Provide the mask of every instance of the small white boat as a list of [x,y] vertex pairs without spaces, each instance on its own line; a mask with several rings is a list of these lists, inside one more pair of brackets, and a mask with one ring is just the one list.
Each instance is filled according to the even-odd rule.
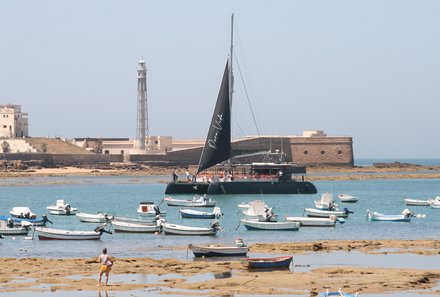
[[342,193],[338,195],[338,198],[342,201],[340,202],[349,203],[354,203],[358,201],[359,200],[358,197],[352,196],[353,195],[343,194]]
[[149,220],[133,218],[123,217],[114,216],[111,221],[113,222],[111,223],[118,222],[122,222],[139,224],[148,225],[156,225],[157,219],[159,217],[153,218],[152,216]]
[[163,223],[162,224],[162,229],[164,233],[164,234],[179,235],[216,235],[217,231],[221,229],[220,228],[218,222],[215,222],[211,223],[211,226],[206,228],[202,227],[195,227],[179,225],[172,224],[165,222]]
[[296,231],[300,228],[300,223],[298,222],[287,221],[281,222],[267,222],[251,220],[246,220],[242,219],[241,222],[248,230],[258,230],[279,231]]
[[207,219],[213,219],[221,217],[223,214],[220,208],[215,206],[212,212],[205,212],[189,209],[180,209],[179,211],[183,219],[184,218],[188,218]]
[[330,216],[329,218],[309,217],[286,217],[285,221],[299,222],[301,227],[334,227],[338,219],[336,216]]
[[243,241],[240,239],[237,240],[242,242],[234,246],[230,245],[231,246],[219,245],[208,245],[204,246],[196,245],[189,244],[188,247],[193,253],[195,257],[237,257],[241,256],[242,257],[246,256],[249,250],[248,246],[244,245]]
[[406,205],[411,206],[430,206],[432,201],[432,199],[425,200],[413,199],[405,198],[404,201]]
[[80,220],[81,222],[94,223],[104,223],[110,221],[113,217],[101,212],[95,213],[97,214],[92,214],[80,212],[79,211],[76,215]]
[[245,217],[245,220],[265,221],[269,221],[273,222],[277,221],[278,217],[277,215],[273,213],[272,208],[268,208],[266,204],[262,201],[260,200],[256,200],[249,203],[250,207],[242,211],[242,213]]
[[313,217],[328,218],[333,215],[339,218],[347,218],[352,211],[350,211],[346,208],[345,207],[343,211],[337,210],[325,210],[309,208],[305,208],[304,212],[306,212],[308,217]]
[[31,219],[36,219],[36,214],[31,211],[28,207],[13,207],[9,212],[11,216],[18,218]]
[[49,210],[50,214],[57,215],[75,215],[79,209],[71,207],[71,205],[70,204],[66,204],[64,200],[57,200],[55,205],[48,206],[47,209]]
[[433,208],[440,208],[440,196],[435,197],[433,200],[430,200],[430,207]]
[[166,214],[166,212],[164,212],[160,211],[159,207],[152,202],[140,202],[137,212],[140,216],[149,217],[155,217],[159,215],[161,216],[165,216]]
[[27,235],[29,231],[32,224],[26,221],[22,221],[20,226],[15,226],[13,221],[14,220],[10,219],[6,221],[0,219],[0,234],[3,235]]
[[411,211],[407,209],[406,209],[399,215],[386,215],[381,213],[375,212],[371,212],[367,209],[367,218],[371,221],[379,221],[400,222],[410,222],[412,215]]
[[112,233],[107,231],[102,227],[98,227],[93,231],[77,231],[58,229],[43,227],[35,227],[35,231],[37,235],[40,240],[99,240],[103,232]]
[[333,201],[332,194],[328,192],[321,194],[321,200],[314,201],[316,209],[327,210],[334,210],[336,209],[338,205]]
[[112,221],[112,225],[115,232],[119,232],[138,233],[150,233],[159,232],[161,228],[161,223],[159,220],[155,225],[151,225],[148,221],[146,224],[140,223],[127,222],[119,221]]
[[206,195],[200,196],[201,195],[196,195],[192,198],[194,199],[189,200],[173,199],[172,197],[168,197],[164,198],[164,200],[167,204],[169,206],[174,206],[195,207],[214,207],[216,203],[210,198],[206,197]]

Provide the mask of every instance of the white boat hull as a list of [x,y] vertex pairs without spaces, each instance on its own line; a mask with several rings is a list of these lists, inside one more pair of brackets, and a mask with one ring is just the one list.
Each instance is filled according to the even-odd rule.
[[46,208],[49,210],[50,214],[55,215],[76,215],[77,211],[77,209],[75,208],[71,208],[70,212],[68,212],[63,208],[64,209],[58,208],[60,209],[48,207]]
[[214,207],[216,203],[214,202],[216,201],[201,199],[197,200],[197,199],[190,200],[186,200],[174,199],[170,197],[167,197],[163,199],[167,204],[169,206],[193,207]]
[[191,227],[187,226],[178,225],[167,223],[163,223],[162,225],[162,229],[164,233],[164,234],[179,235],[216,235],[217,231],[216,229],[210,228]]
[[358,201],[359,199],[357,197],[349,195],[343,194],[341,194],[337,197],[342,201],[340,202],[349,203],[354,203]]
[[241,223],[249,230],[259,230],[280,231],[296,231],[299,229],[300,223],[298,222],[261,222],[258,221],[244,220],[242,218]]
[[94,223],[104,223],[111,219],[112,217],[106,215],[101,213],[96,214],[80,213],[82,212],[76,214],[76,215],[80,220],[81,222]]
[[114,231],[118,232],[139,233],[150,233],[159,232],[161,227],[159,226],[161,225],[155,225],[138,223],[134,223],[117,221],[113,221],[112,224]]
[[336,223],[336,219],[326,218],[322,218],[302,217],[286,217],[286,221],[299,222],[301,227],[334,227]]
[[333,215],[341,218],[346,218],[350,215],[344,211],[337,211],[323,210],[310,208],[306,208],[305,211],[306,212],[308,217],[328,218]]
[[93,231],[73,231],[67,230],[57,229],[42,227],[35,227],[35,231],[37,235],[40,240],[99,240],[101,235],[100,233]]
[[225,257],[240,256],[246,256],[247,253],[249,249],[247,246],[242,247],[234,246],[217,246],[213,245],[207,246],[200,246],[188,245],[189,249],[191,249],[194,254],[195,257],[216,257],[221,256]]
[[430,206],[432,200],[427,200],[409,199],[404,199],[405,204],[411,206]]

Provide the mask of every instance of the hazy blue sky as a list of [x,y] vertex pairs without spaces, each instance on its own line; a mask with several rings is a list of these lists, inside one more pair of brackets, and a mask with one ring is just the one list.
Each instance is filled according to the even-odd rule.
[[[205,138],[228,54],[230,34],[230,13],[235,12],[235,39],[236,53],[257,119],[261,134],[300,135],[303,130],[324,130],[330,136],[348,135],[353,137],[356,158],[376,157],[401,158],[440,158],[439,115],[440,101],[440,1],[200,1],[0,1],[0,103],[22,104],[22,110],[30,114],[30,136],[93,137],[136,137],[137,62],[142,56],[147,62],[150,135],[170,135],[176,138]],[[256,134],[237,66],[235,72],[236,89],[233,108],[233,137]]]

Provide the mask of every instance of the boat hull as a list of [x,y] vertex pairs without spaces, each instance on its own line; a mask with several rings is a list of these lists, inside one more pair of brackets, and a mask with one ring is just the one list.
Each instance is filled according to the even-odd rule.
[[405,204],[409,206],[429,206],[431,205],[431,201],[430,200],[426,200],[410,199],[404,199]]
[[102,234],[92,231],[73,231],[57,229],[45,228],[36,228],[35,230],[37,235],[40,240],[99,240],[101,235]]
[[209,185],[210,184],[206,182],[204,183],[197,182],[193,183],[185,182],[170,182],[169,184],[168,182],[165,192],[165,194],[206,194],[208,190]]
[[179,210],[179,211],[183,219],[184,218],[203,219],[213,219],[217,216],[213,213],[201,212],[188,211],[183,209]]
[[313,184],[309,182],[296,182],[260,181],[235,181],[231,182],[214,182],[210,183],[208,189],[207,194],[213,195],[214,194],[285,194],[317,194],[317,189]]
[[14,226],[21,226],[21,222],[26,221],[30,223],[35,226],[45,226],[47,222],[46,220],[40,219],[25,219],[12,217],[4,216],[0,216],[0,220],[2,220],[6,221],[10,218],[13,220],[14,224]]
[[297,231],[299,228],[300,224],[297,222],[264,222],[245,220],[241,220],[241,221],[245,227],[249,230],[256,230],[277,231]]
[[242,256],[242,257],[246,256],[249,249],[248,247],[238,247],[232,246],[228,247],[216,246],[192,246],[192,244],[189,248],[191,249],[195,257],[237,257]]
[[287,257],[268,258],[264,258],[260,259],[252,258],[247,259],[248,268],[252,269],[259,268],[288,268],[290,265],[292,261],[293,256],[285,256]]
[[343,211],[338,211],[322,210],[318,209],[306,208],[305,211],[306,212],[308,217],[324,218],[328,218],[333,215],[338,217],[339,218],[346,218],[350,215],[349,214]]
[[164,194],[208,194],[212,195],[216,194],[317,194],[317,189],[311,182],[298,182],[294,181],[290,182],[266,181],[233,181],[229,182],[195,183],[182,183],[178,182],[176,183],[172,182],[168,184]]
[[22,227],[14,227],[10,228],[0,228],[0,234],[3,235],[26,235],[28,234],[30,229]]
[[336,223],[336,220],[333,220],[329,218],[321,218],[301,217],[286,217],[286,221],[299,222],[301,227],[334,227]]
[[166,223],[162,225],[162,229],[165,235],[186,235],[193,236],[191,235],[200,236],[209,236],[216,235],[217,231],[211,228],[200,228],[177,225]]
[[152,233],[159,232],[160,230],[160,226],[158,225],[153,225],[137,223],[123,222],[118,221],[114,221],[112,223],[113,229],[115,232],[134,233]]

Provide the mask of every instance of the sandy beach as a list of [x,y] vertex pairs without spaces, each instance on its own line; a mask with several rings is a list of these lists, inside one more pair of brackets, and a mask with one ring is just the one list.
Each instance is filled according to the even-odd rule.
[[[358,266],[352,267],[343,266],[318,268],[300,272],[285,270],[278,270],[267,272],[249,271],[242,261],[207,261],[203,260],[193,261],[192,256],[186,261],[171,259],[133,258],[115,258],[111,276],[126,275],[129,279],[130,275],[145,274],[165,275],[165,277],[156,283],[120,282],[110,280],[109,291],[124,291],[151,288],[172,288],[177,291],[194,290],[202,292],[202,296],[207,294],[205,290],[213,290],[211,294],[218,295],[245,294],[308,294],[312,296],[328,287],[334,288],[336,284],[347,292],[375,293],[430,289],[434,288],[440,279],[440,270],[412,269],[396,269]],[[98,267],[95,258],[80,259],[2,258],[0,268],[1,292],[28,291],[42,291],[34,287],[43,284],[50,284],[50,291],[67,290],[96,290],[96,278]],[[293,243],[256,244],[249,247],[252,253],[264,253],[269,257],[274,254],[284,254],[319,253],[324,256],[331,251],[354,251],[379,254],[394,253],[417,254],[429,257],[439,254],[440,240],[359,240],[355,241],[328,241]],[[187,282],[186,278],[195,275],[208,274],[221,275],[232,272],[231,277]],[[440,290],[433,293],[440,294]],[[16,279],[25,280],[17,282]],[[173,274],[172,278],[167,274]]]

